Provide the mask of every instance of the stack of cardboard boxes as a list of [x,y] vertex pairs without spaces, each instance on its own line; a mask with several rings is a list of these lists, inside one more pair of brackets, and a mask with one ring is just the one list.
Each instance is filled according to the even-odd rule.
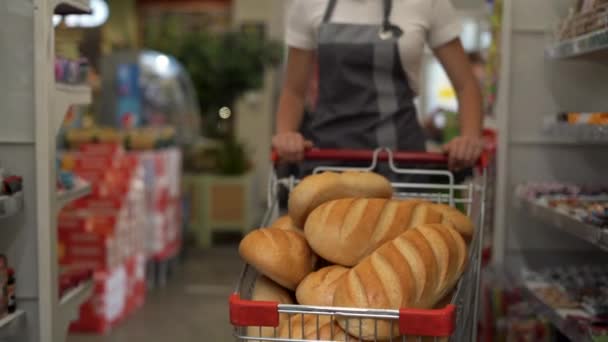
[[[81,307],[80,318],[72,323],[71,331],[105,333],[134,312],[145,302],[146,288],[146,260],[155,253],[149,242],[168,241],[162,231],[181,220],[164,203],[169,203],[170,196],[150,196],[150,194],[169,194],[168,187],[153,186],[159,184],[179,183],[179,171],[176,180],[168,181],[168,175],[160,171],[167,169],[179,169],[179,165],[166,165],[170,160],[165,156],[170,152],[162,150],[142,153],[128,153],[118,145],[104,144],[82,145],[78,151],[67,153],[63,156],[63,167],[71,170],[78,176],[91,183],[92,191],[90,195],[72,203],[61,211],[58,224],[60,265],[67,269],[94,269],[94,295]],[[154,174],[150,174],[145,165],[149,154],[157,161],[154,170]],[[156,224],[157,217],[163,217],[163,225]],[[171,241],[181,241],[179,237],[171,236]],[[160,249],[167,249],[165,245],[159,242]],[[162,205],[151,205],[160,201]],[[179,156],[179,150],[172,151]],[[176,199],[180,194],[173,194]],[[156,188],[167,189],[163,191]]]

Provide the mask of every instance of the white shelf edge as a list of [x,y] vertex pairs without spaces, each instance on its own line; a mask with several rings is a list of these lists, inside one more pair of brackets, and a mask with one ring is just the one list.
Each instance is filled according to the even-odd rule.
[[13,195],[7,196],[0,196],[0,219],[3,219],[11,217],[19,213],[23,210],[24,204],[23,190]]
[[22,310],[17,310],[17,311],[1,319],[0,320],[0,339],[7,338],[16,335],[15,326],[17,324],[23,319],[25,318],[25,312]]
[[94,283],[92,279],[79,285],[75,288],[69,291],[60,299],[59,306],[59,319],[61,331],[60,332],[64,337],[60,340],[65,341],[65,337],[68,333],[70,323],[78,318],[80,306],[88,300],[93,293]]
[[59,209],[63,208],[67,204],[75,200],[83,197],[87,195],[91,192],[91,186],[90,184],[80,180],[78,180],[74,188],[70,190],[63,190],[57,192],[57,200],[59,205]]
[[56,134],[59,132],[69,108],[73,105],[89,105],[92,101],[92,92],[90,87],[86,85],[72,85],[59,83],[55,83],[55,92],[54,101],[55,105],[52,122],[54,126],[53,129]]
[[54,13],[59,15],[82,14],[92,13],[91,12],[90,2],[87,0],[56,0],[54,8],[55,8]]
[[563,59],[577,57],[604,50],[608,51],[608,28],[589,33],[580,37],[575,38],[554,44],[554,45],[547,48],[545,52],[547,57],[553,59]]
[[552,209],[530,201],[516,194],[516,207],[525,212],[529,215],[542,221],[559,230],[567,233],[582,240],[586,241],[608,252],[608,235],[603,229],[580,221],[567,215],[563,214]]

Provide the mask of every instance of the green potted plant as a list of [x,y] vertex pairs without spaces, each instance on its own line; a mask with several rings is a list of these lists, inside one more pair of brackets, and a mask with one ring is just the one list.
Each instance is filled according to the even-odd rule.
[[165,25],[161,25],[146,38],[149,46],[173,56],[178,59],[189,73],[197,92],[202,118],[202,129],[204,136],[214,140],[218,143],[211,147],[207,144],[202,148],[194,148],[186,154],[185,163],[187,173],[184,178],[184,193],[190,193],[192,212],[191,226],[199,246],[208,247],[211,243],[212,232],[219,230],[235,230],[243,232],[249,230],[255,217],[255,197],[253,193],[253,173],[246,146],[237,141],[232,130],[232,123],[237,113],[232,114],[227,108],[232,107],[239,97],[247,91],[259,88],[263,85],[265,69],[280,62],[282,50],[279,44],[265,39],[259,34],[247,32],[233,32],[213,33],[200,31],[190,32],[181,29],[175,18],[170,18]]

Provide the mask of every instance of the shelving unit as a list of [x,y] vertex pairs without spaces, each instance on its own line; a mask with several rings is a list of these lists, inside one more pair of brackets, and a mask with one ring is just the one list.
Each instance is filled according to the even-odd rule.
[[[499,131],[498,176],[496,203],[496,220],[493,257],[496,265],[518,270],[522,268],[535,269],[553,263],[557,265],[578,265],[587,262],[579,257],[592,252],[605,263],[608,258],[606,237],[599,230],[518,197],[515,190],[518,185],[529,182],[557,182],[579,184],[605,184],[608,171],[608,145],[605,138],[597,139],[585,129],[602,129],[578,126],[568,127],[557,124],[547,125],[546,114],[565,112],[608,112],[608,98],[604,93],[608,82],[608,58],[595,58],[608,47],[607,34],[602,31],[555,45],[547,42],[553,40],[553,30],[567,13],[565,3],[574,5],[575,1],[537,0],[539,1],[513,0],[504,2],[503,15],[501,65],[497,111]],[[556,327],[575,341],[586,341],[585,336],[574,335],[561,314],[537,301],[536,311],[553,322]],[[533,294],[530,284],[521,284],[527,294]]]
[[590,342],[592,341],[591,337],[578,329],[574,322],[568,319],[568,316],[572,315],[581,314],[581,310],[556,310],[537,296],[534,290],[539,288],[543,285],[531,283],[522,283],[520,288],[524,291],[523,295],[531,302],[538,314],[546,319],[554,325],[558,330],[572,341],[581,342]]
[[600,228],[580,221],[574,218],[559,212],[551,208],[535,203],[517,196],[515,198],[516,203],[515,206],[531,217],[546,223],[550,227],[558,229],[580,239],[595,245],[603,250],[608,251],[608,232]]
[[600,52],[608,52],[608,28],[596,31],[577,38],[558,43],[546,49],[546,54],[548,58],[559,59],[564,59],[577,57]]
[[589,333],[585,332],[571,317],[584,317],[589,315],[584,311],[579,309],[556,309],[537,295],[536,290],[541,289],[550,285],[545,282],[525,279],[524,274],[531,271],[537,271],[544,268],[568,265],[575,265],[585,263],[592,259],[594,263],[599,264],[606,261],[607,256],[605,253],[590,251],[592,252],[529,252],[514,256],[510,256],[505,260],[504,269],[507,279],[521,289],[521,293],[528,301],[539,316],[544,318],[550,322],[565,336],[574,342],[591,342],[592,338]]
[[55,85],[55,104],[53,125],[54,131],[58,133],[68,110],[72,105],[85,105],[91,103],[92,99],[91,87],[84,85],[72,85],[57,83]]
[[25,312],[22,310],[17,310],[16,312],[5,317],[0,320],[0,340],[4,340],[11,341],[18,333],[19,329],[23,322],[25,317]]
[[[5,119],[0,127],[0,159],[4,167],[23,178],[23,192],[20,196],[19,210],[5,220],[0,220],[0,253],[6,254],[10,263],[15,269],[18,281],[17,292],[18,315],[9,317],[10,322],[0,321],[0,340],[4,340],[2,334],[9,325],[11,337],[6,341],[31,342],[63,342],[67,333],[68,319],[73,317],[66,308],[65,298],[61,302],[58,293],[57,216],[62,205],[82,194],[82,190],[57,196],[56,183],[56,140],[61,121],[71,104],[88,104],[91,100],[91,92],[87,87],[56,84],[54,76],[54,31],[51,18],[54,14],[76,14],[90,12],[87,0],[4,0],[0,10],[0,21],[13,31],[0,40],[0,74],[4,76],[0,84],[0,116]],[[78,295],[73,295],[69,301],[69,308],[77,308],[91,292],[83,291]]]
[[[84,283],[78,286],[64,295],[61,299],[59,305],[60,318],[61,326],[68,326],[70,322],[78,318],[79,309],[81,304],[87,300],[92,294],[94,285],[92,280]],[[64,335],[59,341],[65,341],[68,332],[67,329],[63,331]]]
[[91,9],[89,5],[89,0],[57,0],[56,3],[54,13],[60,15],[85,14],[91,13]]
[[87,195],[91,192],[91,185],[83,181],[78,180],[75,187],[70,190],[61,190],[57,192],[57,200],[59,208],[63,208],[66,205],[73,201],[83,197]]
[[8,218],[16,215],[23,210],[23,204],[24,200],[22,191],[11,196],[0,196],[0,219]]
[[590,125],[573,125],[562,123],[553,123],[545,125],[544,130],[545,135],[560,141],[584,144],[604,144],[608,145],[608,126]]

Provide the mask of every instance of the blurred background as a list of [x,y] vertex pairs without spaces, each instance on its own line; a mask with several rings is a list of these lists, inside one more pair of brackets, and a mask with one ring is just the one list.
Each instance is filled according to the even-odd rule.
[[[64,273],[92,266],[99,278],[92,298],[80,308],[79,318],[71,324],[69,342],[142,340],[149,341],[224,341],[230,339],[226,300],[242,267],[235,249],[243,233],[260,224],[265,211],[268,176],[271,170],[270,147],[286,49],[284,42],[285,18],[289,0],[90,0],[91,14],[54,15],[56,61],[79,61],[93,94],[91,105],[71,107],[58,136],[58,164],[65,188],[77,187],[81,182],[92,189],[89,195],[66,206],[59,216],[60,263]],[[421,93],[416,103],[428,137],[428,149],[435,150],[458,133],[456,95],[444,71],[429,49],[425,52]],[[491,19],[493,3],[479,0],[454,0],[463,22],[462,40],[484,89],[488,127],[492,127],[496,50]],[[72,235],[76,217],[99,236],[97,250]],[[129,267],[144,268],[145,284],[131,286]],[[129,219],[116,214],[127,206]],[[109,213],[98,209],[109,205],[113,208]]]

